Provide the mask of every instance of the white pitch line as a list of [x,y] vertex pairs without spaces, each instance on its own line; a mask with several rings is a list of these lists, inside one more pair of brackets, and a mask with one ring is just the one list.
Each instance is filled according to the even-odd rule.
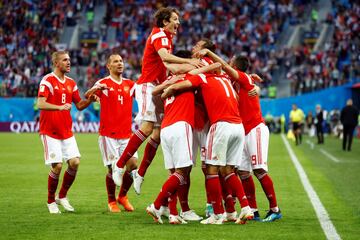
[[329,153],[323,149],[321,147],[320,152],[322,153],[330,159],[335,162],[338,163],[341,161],[334,156]]
[[307,176],[307,175],[289,144],[284,134],[281,134],[282,139],[286,147],[292,161],[299,175],[301,181],[313,207],[324,233],[328,239],[335,240],[340,240],[341,238],[337,232],[335,227],[330,219],[329,215],[320,200],[317,194],[311,184]]
[[314,148],[314,143],[309,140],[307,140],[306,143],[308,143],[313,151]]

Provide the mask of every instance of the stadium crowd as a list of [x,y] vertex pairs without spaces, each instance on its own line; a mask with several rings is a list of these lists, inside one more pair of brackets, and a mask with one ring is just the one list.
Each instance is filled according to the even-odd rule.
[[357,33],[360,29],[359,15],[360,13],[360,5],[354,1],[348,4],[342,3],[347,1],[333,1],[333,8],[331,13],[329,13],[326,22],[327,24],[331,24],[335,27],[330,43],[326,43],[323,50],[312,52],[310,47],[305,44],[294,49],[286,52],[286,57],[285,65],[288,72],[287,77],[291,82],[292,95],[298,95],[334,86],[338,86],[346,83],[350,81],[354,78],[359,78],[360,74],[359,64],[360,60],[359,41],[359,37]]
[[[358,76],[358,48],[356,49],[358,38],[355,33],[358,29],[359,5],[355,3],[345,6],[334,3],[334,10],[329,16],[329,23],[335,25],[334,41],[322,51],[313,54],[308,46],[303,46],[293,49],[276,49],[275,45],[281,32],[289,25],[301,22],[307,5],[310,1],[306,0],[286,1],[221,1],[170,1],[169,5],[176,5],[181,12],[182,18],[182,26],[175,41],[178,49],[190,49],[201,37],[206,37],[217,43],[217,53],[226,59],[239,52],[250,57],[251,65],[250,71],[259,74],[265,80],[264,89],[271,83],[274,72],[283,64],[286,68],[288,77],[292,82],[292,94],[299,94],[341,84],[349,80],[352,71]],[[64,26],[73,26],[81,18],[86,5],[86,18],[90,23],[93,16],[93,9],[100,3],[92,0],[80,1],[71,0],[62,2],[42,1],[3,1],[0,10],[0,65],[2,70],[0,74],[0,96],[5,97],[18,96],[31,97],[36,95],[38,83],[43,75],[50,70],[51,66],[47,53],[55,50]],[[162,1],[122,1],[106,1],[106,12],[101,29],[102,44],[100,50],[86,47],[71,50],[73,70],[80,88],[92,86],[95,80],[106,75],[105,57],[112,47],[107,42],[107,27],[111,26],[116,28],[116,46],[128,65],[124,75],[132,79],[138,79],[141,68],[141,61],[146,38],[152,26],[151,16],[155,8],[163,6]]]

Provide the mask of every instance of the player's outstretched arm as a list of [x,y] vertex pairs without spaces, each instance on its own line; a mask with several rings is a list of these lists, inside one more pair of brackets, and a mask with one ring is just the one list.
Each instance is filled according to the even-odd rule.
[[195,66],[187,63],[180,64],[174,63],[170,63],[164,62],[165,67],[172,73],[175,74],[181,74],[186,73],[196,68]]
[[163,92],[161,96],[162,99],[165,99],[169,97],[174,95],[177,91],[184,90],[188,89],[192,87],[192,83],[188,80],[185,80],[171,85],[163,90]]
[[179,80],[185,76],[183,75],[175,75],[173,76],[168,80],[161,84],[157,86],[153,89],[152,94],[154,96],[161,94],[165,88],[167,88],[171,85],[175,83]]
[[52,111],[61,110],[70,110],[71,108],[71,104],[65,103],[67,104],[61,105],[57,105],[46,102],[46,98],[44,97],[39,97],[37,103],[38,108],[41,110],[54,110]]
[[86,92],[84,95],[85,98],[88,99],[97,92],[101,90],[108,89],[107,85],[103,84],[95,84],[92,88],[87,91]]
[[192,65],[196,67],[200,67],[204,66],[204,64],[200,59],[190,58],[192,59],[185,58],[181,58],[174,55],[168,52],[169,51],[165,48],[162,48],[158,50],[158,53],[163,62],[172,63],[176,63],[180,64],[183,63],[187,63]]
[[94,98],[89,98],[91,99],[83,99],[77,103],[75,104],[76,108],[80,111],[86,108],[94,101],[95,101]]
[[194,75],[195,75],[199,74],[213,71],[220,70],[222,66],[220,63],[213,63],[213,64],[206,66],[204,66],[200,68],[194,69],[189,72],[189,74]]

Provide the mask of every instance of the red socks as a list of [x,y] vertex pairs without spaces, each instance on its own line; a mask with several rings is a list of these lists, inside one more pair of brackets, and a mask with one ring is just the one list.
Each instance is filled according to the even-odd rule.
[[227,185],[231,190],[231,192],[235,194],[235,195],[238,199],[242,208],[248,206],[249,206],[248,202],[243,189],[241,182],[238,177],[235,173],[231,173],[225,177],[225,181],[227,184]]
[[69,167],[65,172],[64,175],[63,179],[62,186],[59,193],[59,198],[63,198],[66,197],[67,193],[69,189],[73,183],[75,179],[77,171]]
[[189,211],[190,209],[188,203],[188,197],[190,185],[190,179],[189,175],[186,179],[186,184],[182,185],[179,186],[178,195],[182,211],[183,212]]
[[163,204],[171,195],[175,193],[178,188],[180,184],[185,184],[185,181],[183,176],[175,172],[176,173],[172,174],[164,184],[161,190],[154,203],[154,205],[156,209],[160,209],[160,208]]
[[116,163],[119,168],[124,168],[124,165],[125,167],[127,161],[131,158],[140,146],[146,139],[148,136],[145,135],[141,130],[137,130],[131,137],[127,145],[118,161]]
[[55,174],[54,172],[50,170],[48,177],[48,201],[47,201],[49,204],[53,202],[55,202],[55,194],[57,187],[59,179],[59,175]]
[[171,215],[178,215],[177,205],[177,201],[178,195],[176,191],[175,193],[171,195],[168,199],[168,204],[169,210]]
[[250,174],[250,176],[245,178],[241,178],[241,181],[247,198],[250,208],[255,209],[257,209],[256,197],[255,190],[255,185],[253,179],[253,178]]
[[234,198],[233,198],[231,189],[226,185],[224,177],[220,176],[219,177],[219,178],[221,186],[222,193],[222,197],[225,203],[225,208],[226,212],[231,213],[235,211],[235,203]]
[[155,156],[159,143],[154,140],[155,139],[150,138],[145,148],[144,155],[140,166],[138,170],[138,174],[143,177],[145,176],[146,171],[150,165]]
[[270,206],[270,208],[274,208],[277,207],[277,202],[274,188],[272,180],[268,174],[264,174],[266,175],[260,177],[259,180],[264,191],[269,202]]
[[116,201],[115,196],[115,189],[116,187],[114,182],[112,178],[112,174],[110,173],[109,172],[106,176],[106,186],[108,197],[108,203]]
[[223,214],[224,212],[224,208],[222,203],[221,192],[221,187],[218,175],[207,175],[206,178],[206,184],[207,192],[209,192],[210,198],[214,211],[215,214]]
[[123,177],[123,182],[120,189],[119,196],[119,197],[123,197],[127,195],[127,193],[133,182],[133,180],[129,172],[127,171],[125,171]]

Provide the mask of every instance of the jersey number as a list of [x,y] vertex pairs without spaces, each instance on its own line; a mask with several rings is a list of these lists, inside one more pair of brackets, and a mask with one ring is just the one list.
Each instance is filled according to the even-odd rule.
[[66,94],[64,93],[62,94],[61,103],[65,104],[66,102]]
[[231,97],[230,96],[232,92],[233,97],[236,98],[236,94],[235,94],[233,89],[231,85],[227,79],[226,78],[216,77],[214,78],[220,81],[220,82],[224,89],[227,97]]
[[118,101],[122,102],[121,103],[122,106],[123,104],[123,96],[119,95],[118,96]]

